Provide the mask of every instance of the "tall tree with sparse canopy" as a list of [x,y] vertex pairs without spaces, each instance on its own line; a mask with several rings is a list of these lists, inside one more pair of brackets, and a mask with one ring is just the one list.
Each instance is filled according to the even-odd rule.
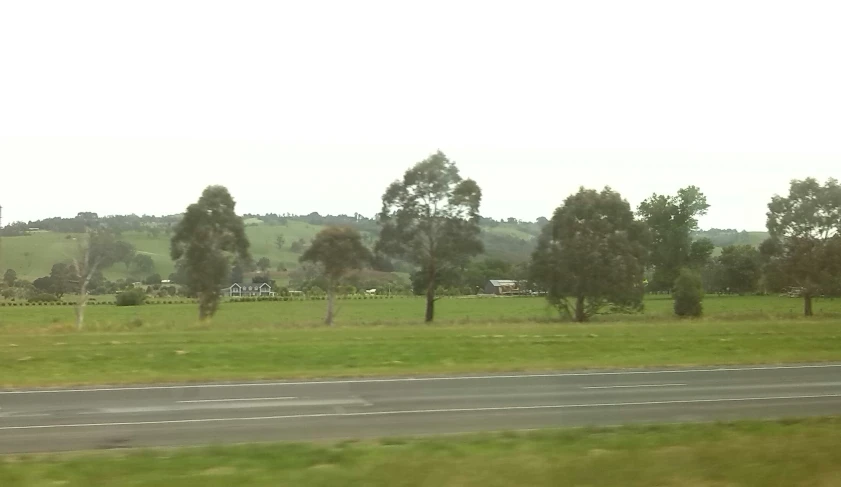
[[702,267],[710,260],[714,247],[711,241],[705,238],[693,241],[692,234],[698,227],[698,217],[705,215],[709,207],[705,195],[696,186],[689,186],[678,191],[676,196],[671,196],[654,194],[639,205],[637,214],[644,219],[651,231],[652,239],[650,261],[655,273],[649,283],[649,288],[656,291],[670,291],[682,268],[687,267],[698,269]]
[[329,226],[318,233],[310,246],[300,258],[300,262],[309,262],[319,265],[327,281],[327,312],[325,320],[326,325],[332,325],[335,312],[335,296],[337,287],[342,279],[349,271],[361,268],[372,261],[372,253],[363,245],[361,237],[358,231],[349,227],[343,227]]
[[641,310],[644,291],[643,280],[649,234],[645,224],[635,220],[630,204],[609,188],[600,191],[581,188],[578,192],[566,198],[543,229],[532,257],[530,272],[532,281],[547,293],[547,299],[564,316],[583,323],[606,307],[615,310]]
[[472,257],[483,251],[479,228],[481,191],[476,182],[470,179],[462,179],[454,162],[439,151],[406,171],[401,181],[396,181],[389,186],[382,197],[382,209],[378,217],[382,229],[376,247],[377,253],[402,258],[415,264],[427,274],[425,322],[433,322],[435,295],[438,275],[449,269],[460,268]]
[[814,178],[791,181],[788,196],[775,195],[768,205],[767,226],[770,237],[760,248],[767,262],[766,274],[777,276],[791,286],[801,288],[801,295],[804,300],[804,315],[813,316],[812,298],[818,294],[838,292],[839,278],[841,274],[841,187],[836,179],[829,179],[823,186]]
[[103,228],[96,228],[88,231],[86,240],[82,241],[73,261],[76,273],[75,281],[79,295],[76,307],[76,324],[78,329],[83,328],[84,312],[88,299],[88,287],[91,281],[98,272],[116,263],[120,257],[120,250],[123,246],[121,242],[116,240],[114,234]]
[[171,241],[171,256],[173,260],[183,263],[186,281],[189,290],[196,294],[199,302],[199,319],[204,320],[213,316],[217,309],[221,294],[221,289],[228,279],[232,263],[236,259],[243,261],[250,261],[249,242],[246,236],[244,222],[235,212],[235,202],[226,188],[222,186],[209,186],[203,192],[198,201],[188,207],[182,220],[176,225]]

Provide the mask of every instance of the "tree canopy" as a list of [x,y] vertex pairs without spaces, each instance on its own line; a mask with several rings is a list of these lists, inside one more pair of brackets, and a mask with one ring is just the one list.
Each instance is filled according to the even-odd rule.
[[683,267],[701,267],[708,261],[715,246],[707,239],[700,239],[693,242],[692,232],[698,229],[698,217],[705,215],[709,207],[705,195],[694,185],[679,190],[675,196],[654,194],[639,205],[637,214],[644,219],[651,231],[652,238],[650,263],[654,268],[654,273],[648,287],[654,291],[670,291]]
[[812,316],[812,297],[827,292],[838,292],[841,273],[841,187],[835,179],[829,178],[823,186],[814,177],[801,180],[794,180],[790,182],[789,194],[785,196],[774,195],[768,205],[767,226],[770,237],[761,247],[766,260],[769,274],[776,275],[777,281],[788,282],[790,286],[799,288],[804,300],[804,315]]
[[675,282],[673,297],[675,301],[673,305],[675,314],[682,317],[698,317],[702,315],[703,309],[702,302],[704,296],[701,277],[695,269],[684,268],[680,270],[678,277]]
[[722,248],[722,254],[715,259],[720,266],[720,278],[719,287],[730,292],[741,294],[756,291],[761,277],[761,260],[759,251],[755,247],[748,245],[733,245]]
[[349,227],[330,226],[320,231],[314,239],[311,245],[300,258],[300,262],[309,262],[320,265],[327,282],[328,302],[327,314],[325,320],[326,324],[331,325],[334,317],[334,304],[336,289],[342,278],[348,271],[361,268],[372,261],[372,253],[363,245],[361,237],[358,231]]
[[587,320],[606,306],[616,309],[641,310],[644,291],[643,280],[648,234],[644,224],[636,220],[628,202],[621,198],[620,194],[606,187],[602,192],[581,188],[578,192],[568,197],[555,211],[551,219],[544,229],[532,258],[531,271],[532,280],[547,292],[547,298],[563,315],[580,322]]
[[439,274],[449,269],[461,267],[469,258],[482,252],[483,248],[480,238],[479,211],[481,200],[481,191],[477,183],[471,179],[462,179],[454,162],[439,151],[406,171],[402,180],[393,182],[386,190],[382,198],[382,209],[378,217],[381,225],[380,239],[375,246],[378,252],[410,261],[428,275],[426,294],[426,321],[431,322],[434,317],[435,291]]
[[271,262],[269,258],[265,257],[261,257],[256,263],[256,267],[265,273],[271,266]]
[[8,286],[12,287],[17,279],[17,272],[13,269],[10,268],[5,271],[3,278],[3,282]]
[[188,206],[183,218],[176,226],[171,239],[171,258],[183,262],[186,283],[189,289],[198,296],[199,304],[199,318],[203,320],[213,316],[218,306],[222,288],[230,272],[232,262],[234,258],[250,262],[249,242],[245,234],[245,227],[242,220],[235,212],[235,201],[224,186],[210,186],[205,189],[197,202]]

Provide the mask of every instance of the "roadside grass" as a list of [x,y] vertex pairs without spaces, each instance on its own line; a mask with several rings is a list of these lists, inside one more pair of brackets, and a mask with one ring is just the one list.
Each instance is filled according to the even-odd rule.
[[542,298],[451,298],[439,300],[435,325],[422,324],[423,299],[409,298],[340,301],[338,327],[323,327],[324,301],[224,303],[211,323],[198,323],[196,305],[92,306],[87,310],[85,330],[76,332],[71,307],[41,306],[0,308],[0,387],[215,380],[242,380],[493,372],[539,371],[574,368],[676,366],[841,361],[841,300],[822,300],[815,304],[820,315],[806,320],[790,308],[801,301],[776,297],[711,297],[706,300],[706,317],[698,320],[676,320],[671,314],[671,300],[654,296],[647,300],[645,314],[604,316],[589,324],[561,323]]
[[149,487],[154,486],[301,486],[474,487],[586,485],[590,487],[707,486],[741,486],[748,487],[791,486],[827,487],[841,485],[841,417],[774,421],[750,421],[704,424],[650,425],[490,433],[421,438],[407,438],[319,443],[286,443],[131,450],[35,455],[9,455],[0,457],[0,485],[7,487],[58,485],[70,487],[121,486]]
[[841,361],[841,326],[833,320],[756,321],[705,321],[578,324],[532,323],[503,323],[452,325],[359,325],[328,328],[321,326],[281,327],[196,325],[170,329],[137,327],[132,331],[75,333],[69,325],[33,327],[34,333],[0,333],[0,387],[84,384],[215,380],[338,377],[489,372],[530,371],[576,368],[810,362]]

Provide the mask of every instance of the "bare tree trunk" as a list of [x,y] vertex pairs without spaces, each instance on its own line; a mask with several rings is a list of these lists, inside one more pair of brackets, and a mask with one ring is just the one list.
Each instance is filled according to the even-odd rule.
[[198,292],[196,293],[199,307],[199,321],[201,322],[205,321],[207,317],[206,306],[204,299],[203,293]]
[[587,321],[587,317],[585,309],[585,296],[578,296],[576,301],[575,316],[575,321],[579,322],[583,322]]
[[433,321],[434,314],[435,291],[431,282],[427,289],[426,300],[426,305],[425,322],[429,323]]
[[86,305],[87,299],[87,295],[83,294],[79,296],[75,312],[76,318],[76,326],[77,330],[81,331],[83,327],[84,313],[84,309]]
[[812,295],[809,293],[804,293],[803,297],[804,299],[804,314],[807,318],[813,316]]
[[426,302],[425,323],[431,323],[434,318],[435,287],[436,270],[433,262],[429,269],[429,278],[426,296]]
[[76,316],[76,326],[77,330],[81,331],[83,327],[84,313],[88,298],[87,293],[87,287],[100,262],[97,261],[91,264],[90,259],[90,247],[87,247],[84,252],[83,259],[80,266],[79,259],[74,259],[76,270],[79,275],[80,281],[79,296],[75,312]]
[[334,316],[334,311],[336,287],[334,284],[328,285],[327,298],[327,313],[325,319],[325,324],[332,327]]

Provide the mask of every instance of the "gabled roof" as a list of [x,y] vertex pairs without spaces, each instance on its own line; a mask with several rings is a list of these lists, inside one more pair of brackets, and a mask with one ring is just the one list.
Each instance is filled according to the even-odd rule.
[[488,281],[490,281],[491,285],[496,286],[511,286],[519,284],[519,282],[514,280],[496,280],[492,279]]
[[224,289],[232,289],[236,286],[242,290],[250,291],[259,290],[265,287],[272,287],[267,283],[258,283],[260,284],[253,283],[248,285],[237,283],[235,283],[228,287]]

